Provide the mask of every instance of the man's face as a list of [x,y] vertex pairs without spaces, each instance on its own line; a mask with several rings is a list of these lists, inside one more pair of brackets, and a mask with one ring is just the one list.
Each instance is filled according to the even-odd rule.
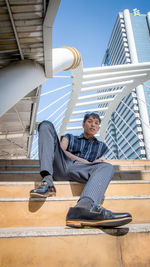
[[85,124],[83,121],[84,134],[86,135],[93,136],[97,133],[100,128],[100,123],[98,119],[96,118],[91,117],[93,116],[89,116],[89,117],[85,122]]

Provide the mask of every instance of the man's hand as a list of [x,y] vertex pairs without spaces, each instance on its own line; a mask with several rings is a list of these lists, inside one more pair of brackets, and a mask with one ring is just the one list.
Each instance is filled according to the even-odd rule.
[[92,162],[93,163],[100,162],[104,161],[100,158],[97,159]]
[[77,156],[77,161],[85,163],[90,163],[88,160],[78,157]]

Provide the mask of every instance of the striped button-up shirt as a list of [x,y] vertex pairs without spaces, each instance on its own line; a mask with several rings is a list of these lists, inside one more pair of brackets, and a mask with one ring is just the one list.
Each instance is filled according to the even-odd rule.
[[102,142],[96,139],[98,138],[94,137],[93,138],[89,140],[85,138],[83,134],[82,134],[79,136],[75,136],[71,134],[65,134],[67,135],[63,135],[69,140],[69,142],[67,150],[68,151],[78,157],[83,158],[89,161],[90,162],[92,162],[103,155],[106,151],[107,150],[107,146]]

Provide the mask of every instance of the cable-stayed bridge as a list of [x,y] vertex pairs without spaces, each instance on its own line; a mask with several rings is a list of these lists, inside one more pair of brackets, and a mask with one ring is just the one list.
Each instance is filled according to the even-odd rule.
[[[144,97],[142,88],[142,84],[150,79],[150,62],[133,64],[129,64],[88,68],[83,68],[83,65],[80,53],[73,47],[65,47],[52,49],[52,26],[60,1],[33,1],[30,3],[27,1],[17,1],[10,3],[7,1],[1,1],[2,12],[0,16],[1,22],[1,51],[0,56],[1,60],[0,79],[1,86],[0,95],[0,142],[1,148],[0,158],[30,158],[33,139],[39,121],[36,122],[36,116],[50,108],[54,109],[46,119],[53,121],[60,137],[66,131],[77,133],[82,130],[82,118],[85,112],[90,111],[98,111],[102,121],[100,132],[97,137],[104,141],[106,136],[110,134],[107,127],[112,115],[116,110],[119,104],[134,88],[138,88],[137,92],[137,101],[140,112],[140,118],[136,109],[132,109],[125,103],[127,109],[134,113],[137,120],[140,120],[142,128],[142,134],[138,137],[141,143],[145,140],[143,146],[148,159],[150,156],[150,147],[149,143],[150,133],[149,121]],[[46,98],[53,93],[57,97],[41,110],[38,111],[38,105],[41,93],[41,85],[47,80],[63,70],[70,70],[71,71],[72,83],[67,85],[45,93]],[[33,146],[32,157],[37,158],[38,138],[35,136]],[[128,141],[125,135],[120,133],[127,143]],[[61,92],[59,98],[56,92]],[[132,149],[132,144],[128,144]],[[130,124],[127,128],[131,128]]]

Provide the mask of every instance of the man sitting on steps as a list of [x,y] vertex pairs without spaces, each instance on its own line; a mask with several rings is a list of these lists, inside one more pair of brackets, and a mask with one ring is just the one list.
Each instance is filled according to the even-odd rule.
[[75,207],[71,207],[68,212],[66,219],[66,225],[73,227],[93,226],[110,227],[117,227],[128,223],[132,221],[132,216],[128,213],[114,213],[100,206],[103,200],[105,191],[106,191],[108,185],[112,179],[114,171],[112,165],[101,160],[102,155],[106,152],[107,146],[102,142],[97,140],[94,136],[98,131],[100,127],[100,116],[96,113],[86,113],[83,120],[83,133],[79,136],[74,136],[71,134],[67,134],[62,137],[60,144],[59,142],[57,134],[52,123],[48,121],[43,121],[39,126],[39,149],[40,171],[42,178],[42,184],[36,189],[31,190],[30,193],[31,197],[46,197],[56,195],[56,190],[53,183],[53,180],[58,181],[75,181],[81,183],[85,183],[85,186]]

